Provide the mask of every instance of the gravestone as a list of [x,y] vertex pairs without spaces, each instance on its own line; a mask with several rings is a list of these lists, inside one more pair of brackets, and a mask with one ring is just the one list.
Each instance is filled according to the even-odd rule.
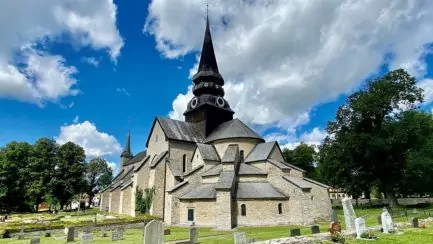
[[318,225],[313,225],[309,228],[311,229],[311,233],[314,234],[320,233],[320,229]]
[[378,225],[382,225],[381,216],[380,214],[378,217],[377,215],[377,221]]
[[153,220],[147,224],[144,229],[144,244],[162,244],[163,242],[163,226],[161,221],[159,220]]
[[69,242],[73,242],[75,237],[75,228],[73,227],[70,227],[66,228],[67,236],[67,240],[65,241]]
[[355,228],[357,237],[355,238],[361,238],[361,236],[366,230],[365,222],[364,218],[360,217],[355,219]]
[[394,230],[393,222],[391,216],[387,210],[385,208],[381,215],[381,219],[382,225],[383,233],[387,233],[387,234]]
[[244,232],[235,232],[234,234],[234,238],[235,244],[247,244],[247,242],[246,233]]
[[83,243],[92,242],[93,240],[93,234],[91,233],[83,233],[81,236],[81,242]]
[[347,198],[343,198],[345,199],[342,199],[342,203],[343,207],[344,215],[345,220],[346,230],[354,230],[355,228],[355,223],[356,215],[352,205],[351,199]]
[[195,226],[191,226],[190,229],[190,242],[191,244],[195,244],[198,243],[198,231],[196,227]]
[[116,228],[114,232],[113,230],[112,237],[112,241],[123,240],[123,232],[124,232],[123,228]]
[[30,244],[40,244],[40,238],[33,238],[30,240]]
[[17,237],[18,240],[23,240],[24,238],[24,231],[22,225],[19,233]]
[[83,231],[86,233],[92,233],[93,229],[93,226],[91,225],[87,225],[85,230]]
[[164,231],[164,235],[171,235],[171,230],[169,229],[165,229]]
[[331,235],[332,235],[338,232],[339,233],[341,233],[341,226],[339,222],[331,222],[329,227],[329,231]]
[[290,229],[290,237],[300,236],[301,235],[300,230],[299,228],[294,228],[296,229]]
[[332,210],[331,217],[331,222],[338,222],[337,210],[336,212],[336,210]]
[[414,208],[412,212],[413,215],[418,215],[418,212],[416,208]]
[[414,217],[413,217],[411,218],[410,219],[410,223],[412,228],[417,228],[419,227],[419,223],[418,218]]

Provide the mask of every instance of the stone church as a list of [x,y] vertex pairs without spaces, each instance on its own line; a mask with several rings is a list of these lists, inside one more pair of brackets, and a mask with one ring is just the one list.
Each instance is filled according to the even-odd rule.
[[328,186],[305,177],[305,171],[286,162],[276,141],[267,142],[258,134],[240,120],[233,118],[234,113],[224,95],[224,80],[219,72],[212,41],[208,19],[207,22],[198,71],[192,78],[194,84],[193,91],[194,96],[188,104],[184,113],[185,122],[156,116],[146,143],[147,150],[140,152],[134,156],[130,149],[130,133],[121,157],[122,170],[114,179],[111,185],[101,192],[101,210],[135,216],[135,195],[137,187],[143,189],[154,187],[155,191],[150,213],[159,217],[168,225],[189,225],[193,220],[197,226],[207,226],[225,230],[231,229],[237,226],[264,226],[269,225],[310,224],[319,219],[328,219],[330,215],[331,205],[328,193]]

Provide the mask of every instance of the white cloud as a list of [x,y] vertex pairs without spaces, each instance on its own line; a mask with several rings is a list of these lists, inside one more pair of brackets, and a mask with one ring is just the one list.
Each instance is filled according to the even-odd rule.
[[99,65],[99,63],[100,61],[94,57],[82,57],[81,60],[82,62],[86,63],[95,67],[98,67]]
[[417,83],[418,87],[422,88],[424,91],[424,97],[425,101],[424,102],[425,104],[429,104],[429,103],[433,102],[433,79],[424,79]]
[[294,131],[289,131],[286,133],[275,133],[265,137],[267,138],[265,139],[271,140],[275,140],[279,142],[282,148],[286,148],[293,149],[295,148],[302,143],[303,143],[314,146],[317,148],[323,141],[327,135],[326,131],[317,127],[316,127],[311,130],[312,131],[302,133],[299,137],[297,136],[296,135]]
[[121,146],[117,140],[114,136],[107,133],[101,132],[97,130],[96,125],[88,121],[83,121],[85,122],[61,126],[60,129],[60,133],[56,140],[59,144],[63,144],[70,141],[75,143],[79,145],[84,148],[87,157],[91,158],[98,157],[102,157],[119,154],[122,150]]
[[113,172],[114,175],[115,173],[116,171],[117,173],[117,164],[113,162],[107,161],[106,161],[108,166]]
[[[385,60],[391,68],[404,67],[421,79],[426,73],[425,55],[428,51],[425,44],[433,42],[433,2],[426,0],[413,1],[399,0],[385,1],[363,0],[329,0],[315,1],[311,0],[275,1],[225,1],[214,1],[210,8],[211,27],[220,71],[226,80],[226,96],[237,116],[249,123],[265,125],[279,125],[284,128],[291,127],[291,122],[304,123],[311,108],[321,103],[330,101],[357,88],[362,80],[378,71]],[[156,47],[166,58],[179,58],[188,53],[200,50],[204,33],[203,3],[199,0],[172,1],[166,0],[154,0],[149,6],[149,15],[145,24],[144,31],[153,35],[157,43]],[[189,88],[186,94],[179,94],[173,102],[173,109],[170,113],[171,118],[181,118],[191,93]],[[191,68],[191,73],[195,73],[198,64]]]
[[37,104],[42,107],[45,102],[56,102],[63,97],[76,95],[78,91],[76,87],[77,81],[74,76],[77,72],[76,68],[67,64],[67,60],[60,55],[51,53],[46,49],[47,44],[61,39],[70,43],[75,47],[89,46],[96,50],[107,50],[112,60],[116,60],[123,45],[123,41],[116,27],[116,7],[112,0],[58,0],[34,1],[16,0],[14,1],[0,1],[0,98],[13,99]]
[[78,115],[74,117],[76,118],[73,119],[73,124],[75,124],[79,122],[79,116]]
[[119,92],[120,92],[127,96],[130,96],[130,93],[124,88],[116,88],[116,91]]

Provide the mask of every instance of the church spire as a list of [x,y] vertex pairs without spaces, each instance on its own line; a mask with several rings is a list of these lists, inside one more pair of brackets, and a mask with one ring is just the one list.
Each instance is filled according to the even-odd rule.
[[133,156],[133,155],[130,148],[130,131],[128,128],[128,134],[124,149],[124,150],[121,155],[121,157],[129,157],[129,158]]

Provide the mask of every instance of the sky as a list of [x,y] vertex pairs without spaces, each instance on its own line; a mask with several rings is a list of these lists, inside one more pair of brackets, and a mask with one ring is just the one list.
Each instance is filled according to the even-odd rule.
[[[116,172],[129,128],[131,132],[131,144],[134,155],[145,149],[145,144],[155,116],[164,116],[182,120],[187,103],[192,97],[191,77],[196,71],[205,28],[206,0],[137,0],[133,1],[99,0],[2,0],[0,7],[0,147],[14,140],[33,143],[40,137],[54,138],[60,145],[70,140],[85,148],[87,158],[103,157]],[[418,80],[418,86],[424,89],[426,101],[420,106],[431,112],[433,97],[433,0],[391,0],[387,1],[367,0],[209,0],[209,17],[216,55],[220,71],[225,80],[226,98],[235,112],[235,116],[257,130],[266,140],[277,140],[282,147],[293,148],[301,142],[318,146],[326,136],[326,122],[334,119],[335,112],[349,94],[360,88],[366,81],[397,68],[404,68]]]

